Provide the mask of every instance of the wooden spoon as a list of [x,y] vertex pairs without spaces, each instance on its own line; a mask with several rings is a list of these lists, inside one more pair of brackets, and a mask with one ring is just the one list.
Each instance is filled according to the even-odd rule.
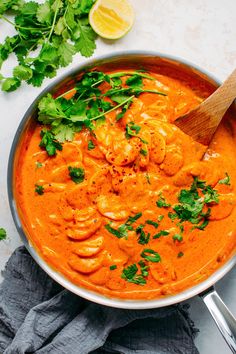
[[196,141],[206,146],[209,145],[215,132],[223,117],[225,113],[234,100],[236,96],[236,68],[233,72],[219,88],[210,96],[194,109],[188,113],[178,118],[175,123],[181,130],[192,137]]

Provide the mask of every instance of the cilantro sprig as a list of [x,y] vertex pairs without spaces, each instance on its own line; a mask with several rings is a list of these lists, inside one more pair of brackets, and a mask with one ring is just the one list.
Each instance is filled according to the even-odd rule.
[[[12,37],[6,37],[5,41],[0,46],[0,68],[12,52],[16,55],[19,64],[14,68],[12,77],[8,77],[0,76],[2,83],[2,90],[8,92],[16,90],[21,84],[23,80],[34,86],[40,86],[45,78],[51,78],[55,76],[58,69],[69,65],[72,61],[73,56],[78,52],[83,56],[88,57],[92,55],[96,47],[95,41],[97,36],[90,26],[88,19],[88,14],[95,0],[83,0],[79,1],[63,0],[45,0],[41,5],[34,1],[26,2],[23,0],[4,0],[0,5],[0,18],[14,26],[17,34]],[[16,15],[13,23],[5,14],[7,10],[15,11]]]
[[51,131],[44,129],[43,128],[40,134],[41,138],[41,141],[39,145],[41,148],[45,148],[49,156],[53,156],[57,154],[57,150],[61,151],[62,149],[62,145],[56,140],[54,135]]
[[[195,225],[193,228],[197,228],[203,230],[207,226],[209,222],[209,218],[211,210],[211,204],[219,204],[219,196],[217,190],[213,189],[210,185],[206,185],[206,182],[198,179],[198,177],[195,177],[190,189],[182,189],[179,194],[178,197],[179,204],[174,205],[172,209],[176,212],[167,214],[173,221],[176,217],[181,222],[187,221]],[[206,211],[203,210],[207,207]]]
[[[111,74],[107,74],[102,72],[93,71],[84,74],[82,78],[77,82],[74,88],[63,94],[55,98],[49,93],[41,99],[38,105],[38,121],[42,124],[50,128],[49,131],[52,139],[61,143],[73,140],[74,134],[79,131],[84,127],[89,128],[91,131],[104,122],[106,114],[116,110],[117,115],[117,119],[121,119],[124,114],[135,97],[148,90],[143,89],[142,77],[145,75],[146,79],[154,79],[150,76],[137,71],[129,72],[118,72]],[[129,125],[126,130],[127,137],[138,136],[141,127],[133,123]],[[125,87],[121,79],[122,75],[129,76],[127,80],[130,87]],[[103,92],[99,85],[105,81],[108,86],[107,92]],[[73,97],[66,99],[64,97],[68,93],[72,93]],[[92,150],[94,142],[90,143],[88,148]],[[157,94],[165,94],[158,91],[153,91]]]

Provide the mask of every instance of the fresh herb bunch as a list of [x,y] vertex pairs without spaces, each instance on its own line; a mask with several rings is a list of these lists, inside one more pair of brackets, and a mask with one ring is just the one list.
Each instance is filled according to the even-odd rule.
[[211,212],[211,208],[212,204],[219,204],[219,196],[217,190],[214,189],[204,181],[199,180],[198,177],[195,177],[190,189],[182,189],[179,194],[178,198],[179,204],[174,205],[173,209],[176,213],[168,213],[169,216],[173,221],[176,217],[181,222],[187,221],[195,225],[193,228],[196,228],[202,230],[208,225]]
[[[83,56],[88,57],[92,55],[96,47],[95,41],[96,35],[89,23],[88,18],[88,14],[95,0],[46,0],[42,5],[34,1],[26,2],[22,0],[4,0],[0,2],[0,18],[12,24],[18,33],[12,37],[7,37],[4,43],[0,45],[0,69],[4,61],[6,61],[11,53],[15,53],[19,64],[13,70],[13,76],[6,78],[0,74],[0,79],[2,82],[2,90],[8,92],[16,90],[21,84],[22,80],[34,86],[40,86],[45,78],[51,78],[55,76],[57,71],[60,67],[66,67],[71,63],[74,54],[79,53]],[[17,12],[13,22],[3,15],[7,10],[12,10]]]
[[[142,72],[118,72],[111,74],[107,74],[95,71],[86,73],[76,85],[74,88],[56,98],[49,94],[41,99],[38,105],[39,112],[38,117],[39,122],[50,127],[51,129],[49,134],[51,138],[49,142],[53,141],[53,145],[60,151],[60,145],[55,146],[56,141],[60,143],[73,140],[74,133],[80,131],[84,126],[92,130],[99,124],[103,123],[105,119],[105,115],[110,112],[117,110],[117,120],[121,119],[124,114],[132,102],[134,97],[146,92],[152,92],[156,94],[164,95],[166,94],[155,90],[148,90],[143,88],[143,84],[142,77],[153,81],[154,78]],[[109,87],[104,93],[100,88],[100,84],[105,82]],[[65,94],[72,94],[74,96],[69,99],[64,98]],[[142,127],[136,127],[135,135],[136,137]],[[123,85],[121,78],[125,76],[129,76]],[[40,147],[44,147],[48,152],[47,145],[41,143]]]

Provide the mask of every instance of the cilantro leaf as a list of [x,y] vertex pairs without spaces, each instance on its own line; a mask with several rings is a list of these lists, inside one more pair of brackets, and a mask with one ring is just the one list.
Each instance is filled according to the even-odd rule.
[[132,88],[138,89],[142,88],[143,85],[142,78],[140,75],[135,74],[131,76],[126,80],[126,85],[130,86]]
[[20,80],[28,80],[32,77],[33,73],[31,68],[26,66],[21,65],[17,65],[13,70],[13,74],[14,78],[16,78]]
[[43,165],[41,162],[37,161],[36,161],[35,165],[36,163],[36,168],[41,168]]
[[148,154],[147,150],[141,149],[140,152],[141,155],[146,156],[147,156],[147,152]]
[[110,268],[110,270],[114,270],[117,269],[117,265],[111,265]]
[[85,173],[83,168],[79,168],[70,166],[68,167],[69,173],[69,174],[72,180],[77,184],[81,183],[83,182],[85,177]]
[[13,37],[9,37],[7,36],[4,43],[2,44],[0,44],[0,69],[3,63],[9,56],[13,51],[15,47],[19,44],[21,40],[19,36],[17,35]]
[[54,100],[51,94],[46,94],[48,95],[44,97],[39,101],[38,108],[39,112],[38,115],[38,121],[46,125],[53,123],[57,118],[61,120],[64,116],[65,119],[66,117],[63,111],[60,101],[56,100]]
[[9,10],[16,11],[16,12],[20,10],[24,3],[24,0],[1,0],[0,7],[0,15]]
[[50,2],[49,1],[45,1],[44,3],[39,5],[36,15],[38,22],[42,23],[46,23],[48,26],[51,22],[52,18],[52,14],[50,6]]
[[176,235],[172,235],[174,236],[172,237],[174,241],[182,242],[181,241],[183,240],[183,236],[179,234],[174,234]]
[[21,83],[19,79],[15,78],[7,78],[3,81],[2,86],[2,91],[9,92],[14,91],[18,88],[20,87]]
[[81,53],[82,55],[86,57],[90,57],[93,53],[96,47],[95,40],[97,36],[96,34],[89,25],[83,25],[79,20],[78,22],[77,33],[78,39],[76,39],[75,43],[75,47],[76,51]]
[[166,202],[165,198],[163,196],[161,192],[159,195],[159,199],[157,200],[156,205],[160,208],[167,208],[171,206],[170,204]]
[[183,252],[179,252],[177,256],[177,258],[180,258],[184,256],[184,253]]
[[6,239],[7,235],[6,230],[4,228],[0,228],[0,240],[2,240]]
[[76,52],[75,47],[71,44],[67,42],[63,42],[58,49],[58,54],[60,57],[59,62],[62,67],[68,66],[72,61],[73,56]]
[[230,177],[227,172],[225,173],[226,177],[225,178],[218,181],[218,184],[221,184],[230,185]]
[[44,187],[41,185],[35,184],[35,192],[39,195],[43,195],[44,193]]
[[74,137],[74,134],[76,130],[75,127],[70,124],[65,124],[61,123],[52,129],[52,131],[54,135],[54,139],[58,141],[59,143],[63,143],[65,141],[72,141]]
[[40,134],[41,138],[42,138],[40,144],[38,145],[42,148],[46,148],[45,149],[50,157],[56,155],[56,151],[58,150],[60,151],[62,150],[62,146],[59,142],[55,140],[55,136],[53,135],[51,131],[43,129]]
[[92,140],[89,140],[88,143],[88,150],[91,150],[95,148],[95,146]]
[[126,124],[126,135],[127,139],[128,139],[134,136],[137,136],[141,129],[142,128],[133,122],[129,122],[131,123]]
[[29,84],[33,85],[35,87],[40,87],[42,85],[44,78],[44,74],[42,73],[37,72],[37,70],[32,70],[32,77],[26,82]]
[[208,185],[209,186],[206,186],[203,190],[204,197],[204,201],[206,204],[210,203],[214,203],[218,204],[219,202],[219,195],[217,191],[212,188],[212,187]]

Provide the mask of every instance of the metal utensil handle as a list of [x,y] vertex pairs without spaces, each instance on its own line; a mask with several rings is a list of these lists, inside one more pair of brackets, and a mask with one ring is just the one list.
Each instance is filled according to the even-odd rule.
[[235,318],[226,306],[213,287],[206,291],[200,294],[200,295],[211,314],[217,325],[221,333],[232,352],[236,354],[236,320]]

